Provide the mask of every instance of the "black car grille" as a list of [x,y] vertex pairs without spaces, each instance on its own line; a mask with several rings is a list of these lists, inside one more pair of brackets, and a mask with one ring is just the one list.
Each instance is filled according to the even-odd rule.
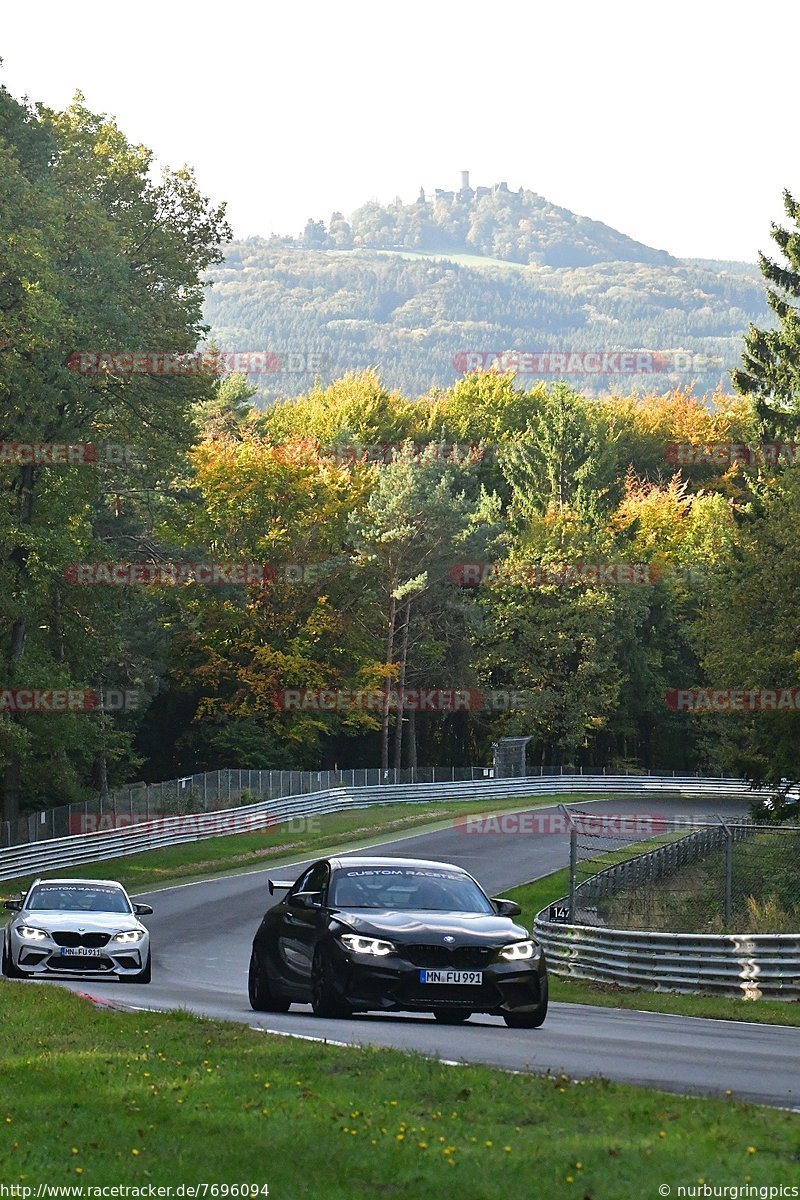
[[488,965],[496,956],[497,950],[491,947],[475,946],[457,946],[452,948],[442,945],[412,944],[401,947],[399,952],[414,966],[451,969],[480,969]]
[[75,947],[98,948],[106,946],[110,938],[110,934],[97,932],[90,932],[80,933],[76,931],[56,931],[50,935],[58,946],[77,948]]
[[502,1000],[499,990],[492,981],[478,986],[438,985],[423,985],[415,981],[409,981],[398,991],[397,998],[400,1003],[416,1008],[433,1009],[439,1007],[454,1007],[476,1011],[485,1011],[498,1007]]
[[112,963],[110,959],[104,956],[88,956],[74,955],[62,958],[53,954],[47,964],[48,969],[75,972],[104,971],[112,967]]

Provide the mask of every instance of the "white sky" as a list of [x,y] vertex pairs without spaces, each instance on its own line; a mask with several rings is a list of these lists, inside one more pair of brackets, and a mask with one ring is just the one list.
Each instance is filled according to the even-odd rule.
[[335,208],[347,213],[367,199],[412,201],[420,186],[458,188],[461,168],[470,170],[472,186],[505,180],[677,255],[753,259],[758,248],[769,249],[769,220],[782,217],[781,189],[800,191],[795,50],[800,32],[800,6],[790,0],[672,0],[668,3],[576,0],[402,0],[268,0],[264,3],[104,0],[5,6],[0,32],[1,79],[12,93],[62,108],[79,88],[93,110],[114,114],[130,139],[151,146],[161,163],[193,166],[204,191],[227,205],[236,236],[300,231],[308,216],[327,219]]

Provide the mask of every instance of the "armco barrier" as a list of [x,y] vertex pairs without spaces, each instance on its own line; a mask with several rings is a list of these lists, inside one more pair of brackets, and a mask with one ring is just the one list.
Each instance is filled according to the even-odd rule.
[[657,991],[697,992],[708,991],[750,999],[768,998],[791,1000],[800,1000],[800,934],[724,934],[716,935],[667,933],[557,924],[544,920],[541,913],[534,924],[535,934],[544,947],[549,969],[555,974],[572,978],[606,982]]
[[405,803],[444,800],[481,802],[578,792],[590,795],[625,794],[646,798],[661,796],[713,801],[723,799],[752,799],[753,794],[747,785],[737,780],[690,777],[618,776],[569,776],[496,779],[457,783],[407,784],[360,788],[341,787],[207,813],[141,821],[125,828],[81,834],[0,849],[0,881],[164,847],[242,831],[250,822],[275,823],[297,817],[317,815],[380,804]]
[[[150,784],[138,783],[106,795],[24,815],[12,820],[0,821],[0,848],[51,840],[108,826],[118,818],[141,822],[177,814],[202,811],[209,813],[264,801],[274,801],[337,788],[361,788],[407,784],[424,784],[486,781],[494,778],[494,768],[487,766],[448,767],[440,766],[420,766],[412,768],[341,768],[310,771],[267,769],[228,768],[186,776]],[[530,771],[530,777],[585,777],[582,767],[542,765]],[[621,772],[602,767],[587,776],[650,776],[652,772],[628,769]]]
[[[613,928],[596,924],[582,924],[577,921],[592,919],[591,903],[615,891],[653,880],[695,860],[698,855],[719,848],[729,831],[706,827],[679,841],[624,861],[588,878],[575,889],[575,923],[549,921],[549,906],[536,915],[534,931],[544,949],[550,971],[557,975],[655,991],[712,992],[748,999],[770,998],[800,1000],[800,934],[710,934],[661,932]],[[734,842],[752,836],[756,829],[750,824],[728,826]],[[555,904],[569,908],[568,897]]]

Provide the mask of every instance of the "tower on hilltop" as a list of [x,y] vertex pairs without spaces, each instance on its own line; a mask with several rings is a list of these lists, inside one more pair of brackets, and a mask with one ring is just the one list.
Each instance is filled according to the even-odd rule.
[[468,170],[462,170],[461,175],[461,188],[456,194],[458,200],[469,202],[474,198],[475,194],[474,190],[470,187]]

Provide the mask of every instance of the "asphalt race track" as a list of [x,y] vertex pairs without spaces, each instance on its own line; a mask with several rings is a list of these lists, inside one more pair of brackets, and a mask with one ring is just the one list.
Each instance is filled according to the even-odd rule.
[[[145,895],[156,911],[147,921],[153,935],[153,984],[139,987],[111,982],[80,981],[61,985],[113,1002],[158,1009],[182,1007],[207,1016],[246,1023],[254,1028],[332,1041],[380,1045],[421,1052],[448,1061],[481,1062],[519,1071],[565,1073],[574,1078],[596,1076],[683,1093],[722,1093],[800,1111],[800,1029],[553,1003],[544,1026],[537,1030],[511,1030],[499,1018],[474,1016],[462,1027],[447,1027],[424,1015],[366,1015],[344,1021],[315,1019],[308,1007],[294,1006],[288,1014],[255,1013],[249,1007],[245,985],[251,940],[265,908],[273,902],[267,891],[268,878],[294,878],[304,863],[297,864],[170,887]],[[459,829],[450,828],[383,843],[379,853],[452,861],[472,872],[492,896],[568,864],[567,835],[467,835]],[[746,812],[746,803],[654,799],[591,802],[591,812],[689,814],[710,819],[710,812]]]

